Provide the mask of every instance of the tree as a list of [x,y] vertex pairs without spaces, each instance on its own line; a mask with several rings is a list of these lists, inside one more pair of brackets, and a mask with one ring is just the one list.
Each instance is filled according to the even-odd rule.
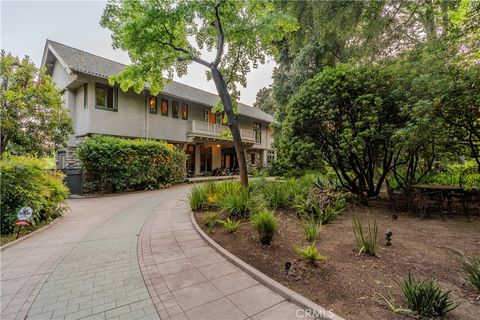
[[388,71],[374,65],[355,67],[344,64],[340,64],[333,68],[329,67],[304,84],[287,106],[287,113],[280,143],[280,151],[289,153],[291,157],[288,161],[294,166],[298,154],[296,149],[312,156],[304,161],[324,161],[335,170],[337,176],[342,185],[360,198],[363,203],[367,203],[369,197],[377,197],[383,182],[392,165],[396,153],[394,138],[396,130],[404,125],[406,119],[401,113],[400,106],[397,102],[397,93],[392,87],[392,76]]
[[261,89],[257,92],[255,104],[254,102],[253,106],[257,108],[258,108],[267,113],[271,115],[275,115],[275,102],[273,96],[272,88],[271,86],[269,87],[265,87]]
[[[110,0],[106,6],[100,24],[112,31],[113,46],[127,51],[132,62],[121,74],[113,76],[110,80],[119,84],[123,91],[133,87],[136,92],[141,92],[147,84],[152,94],[157,94],[168,80],[162,76],[165,71],[170,79],[175,72],[180,76],[185,74],[187,65],[192,62],[198,63],[208,69],[208,77],[213,79],[220,99],[218,107],[224,109],[232,135],[240,170],[241,185],[248,186],[245,154],[235,114],[237,95],[236,84],[246,85],[246,77],[251,65],[255,66],[265,61],[266,55],[276,55],[277,51],[272,42],[282,40],[285,34],[296,30],[295,19],[286,14],[273,11],[273,4],[267,1],[205,0],[187,0],[181,1],[159,0],[142,1],[138,0]],[[200,50],[205,49],[216,52],[212,62],[201,57]]]
[[63,106],[61,92],[56,89],[50,78],[43,70],[36,67],[28,57],[20,59],[1,50],[1,64],[0,79],[1,83],[0,92],[1,107],[0,111],[1,129],[1,140],[0,155],[11,148],[20,153],[26,153],[38,156],[51,155],[54,150],[65,143],[68,135],[72,130],[71,120],[67,111]]

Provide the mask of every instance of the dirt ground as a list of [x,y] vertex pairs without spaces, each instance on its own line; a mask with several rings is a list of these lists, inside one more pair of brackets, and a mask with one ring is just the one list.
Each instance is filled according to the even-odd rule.
[[[218,225],[211,237],[217,242],[235,255],[282,284],[347,319],[406,319],[410,317],[393,313],[372,298],[376,291],[385,295],[392,294],[398,306],[402,306],[404,302],[394,281],[397,276],[407,276],[410,269],[413,276],[437,279],[443,290],[451,290],[452,299],[461,303],[459,307],[449,314],[448,319],[480,319],[480,301],[467,284],[460,262],[465,257],[480,254],[480,217],[472,217],[470,222],[463,216],[450,217],[445,222],[437,216],[420,220],[411,215],[400,213],[397,219],[393,219],[386,203],[380,200],[360,209],[361,217],[369,212],[370,217],[376,217],[378,224],[379,251],[377,257],[359,256],[352,228],[352,211],[348,210],[331,223],[324,226],[317,240],[317,246],[321,254],[329,257],[326,261],[313,266],[301,260],[295,252],[295,248],[308,245],[294,212],[278,212],[279,230],[271,246],[265,247],[260,244],[256,232],[248,222],[243,223],[237,233],[231,234]],[[393,232],[392,246],[385,246],[384,235],[388,228]],[[285,262],[291,262],[293,270],[288,275],[285,270]],[[196,215],[200,225],[202,212]]]

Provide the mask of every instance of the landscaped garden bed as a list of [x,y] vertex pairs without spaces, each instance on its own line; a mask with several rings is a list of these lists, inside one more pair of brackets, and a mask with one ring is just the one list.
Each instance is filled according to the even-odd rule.
[[[240,205],[242,201],[237,198],[235,207],[230,200],[225,200],[234,187],[220,187],[221,192],[213,192],[205,199],[204,206],[195,215],[197,222],[216,242],[241,259],[277,281],[324,307],[347,319],[406,319],[412,317],[406,312],[393,312],[386,304],[387,300],[395,304],[391,307],[407,309],[407,305],[398,283],[408,278],[409,271],[415,279],[436,280],[443,292],[450,290],[449,300],[460,305],[448,313],[448,317],[459,319],[480,319],[480,307],[479,294],[467,280],[467,274],[462,267],[462,261],[480,255],[480,219],[472,216],[470,222],[463,216],[453,216],[444,221],[437,215],[424,219],[418,219],[413,214],[401,213],[393,218],[387,201],[380,200],[370,201],[369,207],[349,204],[321,226],[320,231],[313,241],[306,240],[305,227],[305,216],[300,214],[301,204],[310,201],[311,195],[301,195],[294,201],[292,193],[305,192],[288,182],[254,183],[250,187],[250,203],[245,206]],[[270,244],[264,246],[254,225],[246,217],[251,207],[253,217],[257,213],[253,203],[274,214],[276,222],[276,230]],[[367,213],[372,229],[375,221],[378,229],[376,257],[359,252],[352,221],[354,213],[359,215],[365,235],[368,239]],[[313,243],[318,250],[318,261],[312,263],[299,253],[299,248],[306,248]],[[285,197],[278,195],[279,205],[275,206],[271,200],[273,189],[262,185],[277,184],[279,190]],[[386,230],[391,230],[393,234],[390,247],[384,241]],[[233,232],[222,225],[232,226],[234,221],[240,221],[238,228]],[[232,207],[243,208],[233,215]],[[320,216],[324,215],[326,208],[322,208]],[[232,223],[225,222],[228,217],[232,218]],[[345,199],[337,194],[334,199]],[[212,191],[214,186],[203,187]],[[315,193],[317,188],[313,187],[310,192]],[[328,191],[329,196],[336,193]]]

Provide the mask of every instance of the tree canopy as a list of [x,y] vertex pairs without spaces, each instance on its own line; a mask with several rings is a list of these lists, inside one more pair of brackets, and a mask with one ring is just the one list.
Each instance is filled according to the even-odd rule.
[[[234,111],[239,94],[237,84],[246,86],[246,75],[252,67],[264,62],[267,55],[276,55],[278,51],[273,43],[282,40],[285,35],[296,30],[295,18],[287,14],[275,10],[272,2],[251,0],[247,1],[225,0],[185,0],[181,1],[161,0],[110,0],[106,6],[100,24],[112,30],[113,46],[127,51],[132,62],[121,74],[112,77],[111,81],[119,83],[123,90],[133,87],[138,93],[147,86],[152,94],[157,94],[175,73],[179,76],[185,75],[188,63],[195,62],[207,68],[207,79],[213,79],[220,97],[218,108],[223,108],[227,117],[239,163],[242,185],[248,184],[244,151]],[[202,48],[215,53],[213,60],[207,60],[201,53]]]
[[68,110],[63,107],[61,92],[57,89],[43,69],[38,69],[28,57],[21,59],[3,51],[1,53],[0,92],[1,107],[0,111],[1,131],[1,154],[8,150],[12,150],[16,153],[26,153],[40,156],[51,155],[55,149],[64,144],[68,135],[72,131],[71,120],[68,114]]

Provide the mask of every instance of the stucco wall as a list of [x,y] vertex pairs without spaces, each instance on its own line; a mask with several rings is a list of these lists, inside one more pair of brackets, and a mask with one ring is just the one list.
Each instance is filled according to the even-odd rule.
[[73,75],[69,75],[61,64],[57,60],[55,63],[52,73],[51,78],[52,76],[52,80],[56,85],[57,87],[61,89],[66,88],[68,84],[70,84],[74,79],[75,81],[75,76]]

